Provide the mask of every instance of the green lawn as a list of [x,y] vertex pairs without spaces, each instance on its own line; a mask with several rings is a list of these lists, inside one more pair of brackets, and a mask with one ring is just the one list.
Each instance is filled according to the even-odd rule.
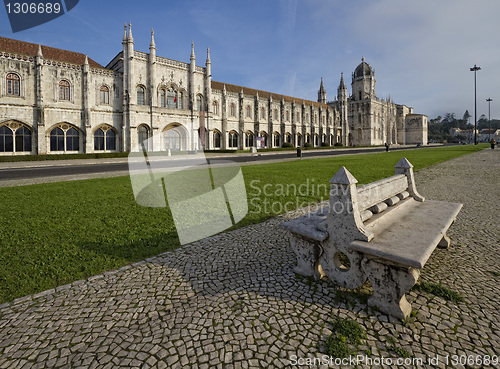
[[[142,207],[135,203],[129,178],[125,177],[75,181],[6,188],[0,188],[2,201],[0,207],[0,303],[29,294],[35,293],[125,265],[178,247],[179,243],[171,214],[168,209]],[[245,180],[249,205],[249,214],[237,226],[260,222],[272,216],[295,207],[328,198],[328,181],[342,165],[346,166],[361,184],[370,182],[394,174],[394,165],[404,155],[418,169],[484,148],[485,144],[437,148],[422,148],[410,151],[357,155],[243,166],[242,170]],[[268,196],[263,195],[264,185]]]

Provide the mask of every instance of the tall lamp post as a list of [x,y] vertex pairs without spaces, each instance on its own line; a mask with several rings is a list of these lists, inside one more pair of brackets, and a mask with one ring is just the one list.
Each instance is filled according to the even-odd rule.
[[488,102],[489,119],[489,138],[487,139],[491,140],[491,119],[490,108],[490,104],[492,100],[493,99],[489,98],[485,100]]
[[474,144],[477,145],[477,108],[476,89],[476,72],[480,70],[481,70],[481,68],[474,65],[474,67],[470,68],[471,69],[469,70],[474,72],[474,85],[475,105],[475,115],[474,134]]

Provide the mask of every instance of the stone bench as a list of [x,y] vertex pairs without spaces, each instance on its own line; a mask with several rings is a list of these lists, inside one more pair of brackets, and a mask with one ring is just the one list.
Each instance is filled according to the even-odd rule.
[[412,165],[403,157],[396,165],[396,175],[356,188],[357,181],[347,169],[342,167],[330,181],[331,185],[329,206],[296,219],[284,223],[280,226],[289,231],[291,245],[297,257],[297,265],[295,272],[307,276],[327,276],[341,286],[350,289],[357,288],[369,280],[374,291],[368,302],[370,306],[375,306],[385,313],[404,319],[411,313],[411,307],[404,294],[411,289],[417,281],[421,270],[436,247],[448,248],[450,243],[446,233],[463,205],[439,201],[426,201],[416,190]]

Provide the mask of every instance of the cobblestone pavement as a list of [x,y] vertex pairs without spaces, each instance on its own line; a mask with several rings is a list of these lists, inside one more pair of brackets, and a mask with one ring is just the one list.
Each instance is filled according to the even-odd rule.
[[[219,235],[117,270],[31,296],[0,306],[0,368],[117,368],[121,367],[154,368],[307,368],[316,366],[298,365],[300,358],[323,358],[318,348],[331,332],[331,322],[335,316],[354,319],[364,327],[368,335],[359,348],[364,363],[357,367],[378,367],[382,358],[395,360],[405,354],[424,361],[419,367],[445,367],[446,359],[464,362],[465,355],[486,356],[500,355],[500,287],[499,246],[500,150],[484,150],[430,167],[417,173],[417,187],[422,194],[430,198],[464,203],[464,207],[449,233],[453,242],[450,250],[436,250],[422,272],[421,279],[439,283],[463,295],[465,301],[455,304],[425,292],[413,291],[408,295],[415,311],[411,318],[404,323],[367,308],[365,300],[336,290],[332,284],[299,279],[292,271],[294,259],[285,234],[277,228],[280,218]],[[418,367],[407,362],[401,368]],[[429,357],[438,364],[428,363]],[[475,364],[467,367],[487,367]]]

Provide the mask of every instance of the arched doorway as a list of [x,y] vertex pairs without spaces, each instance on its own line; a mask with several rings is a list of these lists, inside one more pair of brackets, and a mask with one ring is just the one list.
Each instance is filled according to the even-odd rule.
[[179,132],[175,129],[170,129],[165,132],[165,149],[168,150],[180,151],[181,149],[181,136]]
[[140,125],[138,128],[138,139],[139,147],[144,151],[148,151],[148,145],[149,131],[148,127],[144,125]]
[[183,151],[188,150],[188,141],[187,137],[188,137],[186,130],[181,124],[177,123],[173,123],[168,125],[165,129],[163,133],[163,145],[162,150]]

